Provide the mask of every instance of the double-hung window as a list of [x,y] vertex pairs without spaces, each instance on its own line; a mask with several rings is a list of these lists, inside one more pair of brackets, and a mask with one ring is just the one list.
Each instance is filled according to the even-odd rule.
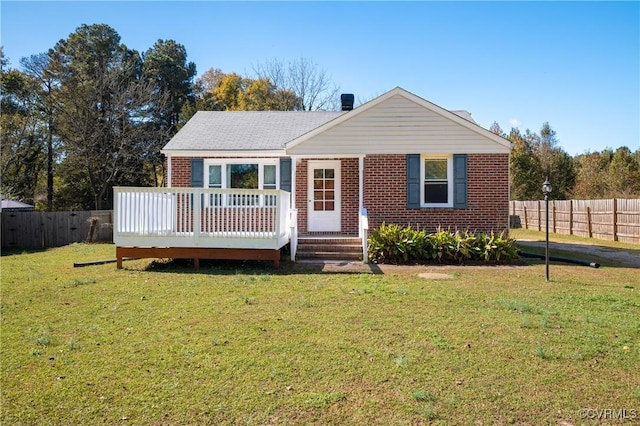
[[[222,165],[216,164],[212,164],[208,166],[208,187],[213,188],[222,189]],[[209,194],[209,200],[208,205],[213,206],[222,206],[222,194]]]
[[425,156],[421,157],[421,178],[422,182],[421,203],[423,207],[453,207],[453,165],[452,156]]
[[[229,189],[278,189],[277,178],[277,159],[236,160],[232,159],[210,159],[205,161],[205,186],[210,188]],[[225,201],[221,194],[211,194],[208,199],[210,206],[220,206],[225,205],[234,206],[275,205],[275,195],[268,195],[262,197],[257,194],[229,194]]]

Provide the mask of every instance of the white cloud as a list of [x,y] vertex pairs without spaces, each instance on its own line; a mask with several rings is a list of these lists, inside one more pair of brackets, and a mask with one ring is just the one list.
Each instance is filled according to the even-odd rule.
[[517,127],[521,125],[522,124],[521,121],[516,118],[513,118],[509,120],[509,124],[513,127]]

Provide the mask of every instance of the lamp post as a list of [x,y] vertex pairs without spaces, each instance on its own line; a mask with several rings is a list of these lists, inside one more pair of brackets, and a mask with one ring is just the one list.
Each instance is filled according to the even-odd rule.
[[546,280],[548,283],[549,279],[549,193],[551,192],[552,188],[548,178],[548,176],[542,186],[542,191],[544,195],[545,202],[546,208],[546,245],[545,252]]

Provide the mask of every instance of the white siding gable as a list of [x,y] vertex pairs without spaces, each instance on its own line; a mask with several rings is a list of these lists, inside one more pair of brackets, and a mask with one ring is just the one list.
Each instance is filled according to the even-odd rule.
[[340,117],[339,119],[293,141],[287,145],[287,153],[291,155],[329,155],[333,156],[346,155],[428,153],[510,153],[510,143],[474,123],[461,118],[402,89],[397,88],[378,99],[364,105]]

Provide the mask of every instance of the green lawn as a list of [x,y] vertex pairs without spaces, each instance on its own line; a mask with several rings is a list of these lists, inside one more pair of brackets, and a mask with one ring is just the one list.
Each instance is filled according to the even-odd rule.
[[[75,245],[46,251],[7,255],[1,257],[1,424],[124,425],[242,424],[249,425],[326,424],[343,425],[476,424],[596,424],[599,412],[640,418],[640,276],[638,269],[615,267],[592,268],[553,264],[552,282],[545,282],[542,262],[509,266],[435,266],[381,267],[383,274],[336,274],[306,272],[286,264],[279,270],[261,264],[226,266],[207,265],[198,272],[172,264],[147,260],[125,262],[125,270],[116,270],[115,264],[73,268],[73,262],[115,257],[113,245]],[[450,274],[451,280],[428,280],[417,275],[428,271]]]

